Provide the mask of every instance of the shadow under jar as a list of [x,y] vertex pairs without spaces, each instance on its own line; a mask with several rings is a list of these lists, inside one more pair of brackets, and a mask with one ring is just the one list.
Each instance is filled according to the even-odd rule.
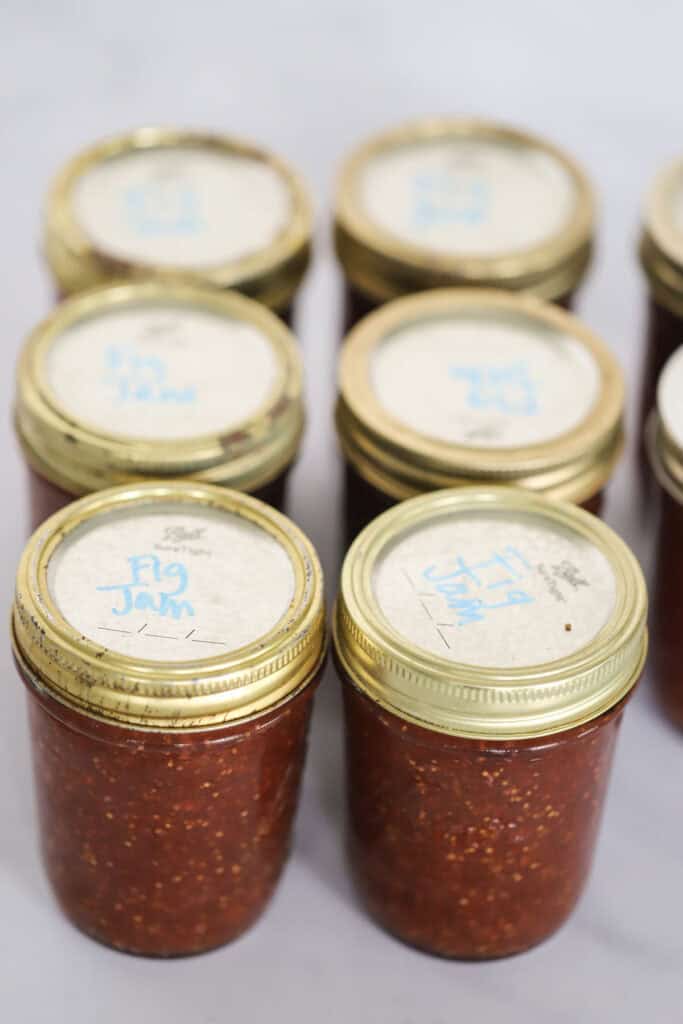
[[346,329],[378,305],[399,296],[428,289],[455,286],[497,288],[531,292],[544,299],[568,306],[587,269],[591,254],[594,215],[592,190],[584,174],[563,152],[543,140],[503,124],[485,121],[426,117],[378,135],[356,149],[343,164],[338,183],[335,207],[336,250],[346,278]]
[[652,675],[661,704],[669,719],[683,730],[683,346],[668,360],[660,377],[657,393],[657,404],[649,419],[646,434],[653,473],[659,483],[659,494],[651,624],[652,652],[651,657]]
[[287,856],[303,764],[312,701],[326,647],[321,571],[311,544],[292,523],[264,503],[236,492],[190,482],[115,488],[89,496],[61,511],[32,536],[19,566],[12,627],[15,659],[27,689],[42,852],[46,871],[63,912],[77,927],[105,944],[124,951],[153,956],[196,954],[234,939],[259,917],[274,890]]
[[508,488],[465,488],[421,496],[396,507],[370,525],[352,547],[344,564],[334,623],[335,654],[344,694],[346,729],[348,845],[353,876],[368,911],[386,929],[409,944],[443,957],[490,959],[521,952],[549,937],[570,915],[586,883],[596,841],[616,738],[625,702],[640,675],[646,651],[646,591],[640,568],[621,540],[598,519],[575,507]]
[[683,344],[683,158],[664,170],[656,180],[648,197],[640,249],[641,262],[649,283],[648,320],[641,395],[640,423],[643,430],[648,416],[655,406],[658,380],[666,362],[676,349]]
[[622,449],[624,392],[621,370],[607,346],[570,313],[532,297],[482,289],[443,289],[398,299],[369,315],[350,332],[340,355],[337,431],[345,459],[345,529],[347,545],[369,520],[399,501],[430,490],[476,482],[513,484],[575,503],[599,514],[603,491]]
[[118,278],[153,279],[238,290],[260,301],[289,321],[292,304],[309,262],[313,214],[306,189],[297,175],[278,157],[244,140],[208,133],[147,127],[99,142],[73,157],[58,174],[47,197],[44,249],[60,295],[65,295]]
[[236,293],[150,282],[111,285],[93,289],[63,302],[28,338],[19,361],[15,415],[16,431],[28,465],[33,528],[72,498],[128,481],[185,476],[251,493],[280,508],[284,506],[287,474],[298,452],[304,423],[301,357],[290,330],[264,306]]

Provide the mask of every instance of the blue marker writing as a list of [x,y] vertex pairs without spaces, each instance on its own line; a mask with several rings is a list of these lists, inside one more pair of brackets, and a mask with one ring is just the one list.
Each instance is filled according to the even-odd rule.
[[466,401],[470,408],[478,410],[489,410],[512,416],[534,416],[540,412],[536,384],[526,363],[516,362],[498,367],[475,365],[461,366],[457,365],[449,367],[449,374],[452,379],[465,382],[467,386]]
[[138,353],[133,347],[124,345],[109,345],[105,352],[105,384],[114,390],[116,401],[121,404],[191,405],[197,401],[197,392],[194,386],[175,387],[168,382],[168,368],[166,362],[158,356]]
[[160,177],[151,181],[128,188],[123,195],[124,213],[129,226],[138,235],[146,237],[163,237],[176,236],[185,237],[198,234],[206,227],[200,213],[197,196],[191,185],[184,181],[173,178]]
[[422,576],[446,602],[447,607],[456,613],[458,627],[485,620],[489,612],[507,607],[532,603],[535,598],[519,585],[532,572],[532,567],[516,547],[507,544],[501,551],[494,552],[490,558],[469,565],[462,556],[457,556],[448,562],[456,567],[440,572],[435,564],[423,569]]
[[[130,556],[127,560],[131,570],[131,577],[127,582],[96,587],[98,591],[115,593],[120,597],[121,603],[110,610],[117,616],[127,616],[134,610],[150,612],[159,616],[180,619],[183,615],[194,616],[194,608],[188,600],[177,600],[178,596],[186,591],[188,584],[188,570],[182,562],[163,563],[155,554]],[[164,590],[160,589],[160,585],[170,581],[175,584],[174,589]]]

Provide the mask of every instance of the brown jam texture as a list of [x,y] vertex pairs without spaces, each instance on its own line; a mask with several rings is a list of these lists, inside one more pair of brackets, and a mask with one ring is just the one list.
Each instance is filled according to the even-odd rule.
[[489,959],[522,952],[551,935],[570,915],[586,882],[594,850],[623,703],[586,725],[550,736],[527,740],[483,741],[453,737],[410,724],[367,698],[346,679],[344,685],[346,728],[348,843],[351,867],[359,891],[371,915],[390,932],[411,945],[441,956],[466,959]]
[[[344,293],[344,313],[343,318],[344,336],[365,316],[383,304],[375,301],[345,280]],[[574,297],[573,292],[554,300],[554,304],[569,310],[572,306]]]
[[651,646],[650,664],[654,681],[662,708],[673,723],[683,730],[683,584],[683,506],[667,492],[662,490],[658,530],[650,622]]
[[[376,517],[398,502],[365,480],[350,463],[345,462],[344,471],[343,496],[344,522],[344,538],[345,548],[348,548],[360,531]],[[603,491],[599,491],[580,506],[596,515],[600,515],[603,503]]]
[[[49,516],[58,511],[78,497],[67,493],[36,472],[32,467],[28,466],[30,521],[31,532],[43,523]],[[288,471],[285,471],[264,487],[253,492],[253,496],[282,511],[285,509]]]
[[47,873],[63,911],[76,926],[104,944],[130,953],[167,957],[199,953],[235,939],[258,918],[272,894],[287,857],[303,767],[315,681],[284,704],[249,721],[192,733],[150,732],[99,722],[64,706],[28,685],[35,779],[43,856]]
[[648,309],[645,356],[644,358],[642,391],[640,398],[640,419],[641,435],[650,412],[655,406],[658,381],[665,364],[674,351],[683,343],[683,318],[650,299]]

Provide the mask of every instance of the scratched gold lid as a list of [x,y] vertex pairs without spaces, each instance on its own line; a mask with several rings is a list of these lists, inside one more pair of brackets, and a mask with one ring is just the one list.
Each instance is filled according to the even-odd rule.
[[660,375],[657,388],[656,405],[649,418],[646,427],[646,442],[652,468],[662,487],[669,492],[676,501],[683,503],[683,388],[683,347],[679,347],[668,359]]
[[404,294],[431,288],[469,285],[531,291],[545,299],[562,300],[580,283],[590,261],[594,217],[592,189],[583,172],[566,154],[543,140],[503,124],[479,120],[424,118],[378,135],[356,149],[343,165],[337,187],[335,221],[337,253],[350,283],[376,303]]
[[15,417],[17,433],[29,464],[41,475],[70,494],[79,495],[132,480],[154,477],[188,477],[253,492],[281,474],[294,461],[304,424],[301,360],[296,342],[284,323],[264,306],[237,293],[155,282],[106,285],[66,299],[28,338],[19,361]]
[[422,492],[479,481],[512,483],[561,499],[582,503],[598,493],[607,481],[622,450],[624,389],[620,368],[607,346],[574,316],[535,297],[481,289],[441,289],[397,299],[364,318],[349,334],[340,356],[337,432],[346,458],[363,478],[394,500],[402,500]]
[[308,265],[312,225],[311,205],[303,183],[283,160],[245,140],[203,132],[147,127],[97,143],[76,155],[58,174],[49,193],[45,215],[45,253],[60,290],[68,294],[114,278],[152,278],[238,289],[278,311],[288,307]]
[[683,316],[683,158],[679,158],[664,169],[656,178],[647,197],[640,247],[641,262],[649,280],[656,301],[680,316]]
[[15,654],[26,678],[38,689],[94,718],[158,730],[202,728],[249,717],[274,707],[310,682],[320,666],[326,645],[322,572],[311,543],[291,521],[264,503],[234,491],[191,482],[149,483],[103,491],[75,502],[48,519],[32,536],[19,563],[12,620]]
[[637,682],[645,659],[647,594],[640,566],[623,542],[600,520],[573,505],[553,501],[512,488],[469,487],[424,495],[397,505],[373,521],[357,538],[345,558],[334,620],[334,639],[337,659],[352,682],[378,704],[406,720],[443,733],[492,740],[542,736],[572,728],[599,716],[619,702]]

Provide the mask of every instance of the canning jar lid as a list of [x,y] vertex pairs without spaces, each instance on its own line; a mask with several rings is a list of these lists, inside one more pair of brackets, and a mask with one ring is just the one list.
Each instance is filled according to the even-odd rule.
[[683,395],[683,347],[679,347],[669,358],[665,364],[658,381],[656,407],[651,414],[646,427],[646,438],[652,467],[661,485],[679,502],[683,502],[683,403],[680,399]]
[[41,475],[74,496],[138,478],[187,476],[247,491],[255,491],[280,475],[295,458],[304,424],[301,359],[296,341],[284,323],[264,306],[236,293],[165,283],[149,282],[109,285],[86,291],[63,302],[29,337],[19,361],[15,418],[17,433],[28,462]]
[[76,155],[58,174],[49,193],[45,217],[45,248],[48,261],[62,293],[71,293],[112,278],[144,276],[238,289],[277,310],[288,306],[304,274],[309,258],[312,217],[307,191],[299,178],[282,159],[244,140],[205,132],[147,127],[97,143]]
[[503,124],[479,120],[428,118],[406,124],[373,138],[355,150],[343,165],[338,183],[335,214],[337,254],[352,285],[377,302],[414,291],[458,284],[532,291],[545,299],[559,300],[568,295],[579,283],[590,260],[594,220],[592,189],[581,169],[561,151],[543,140]]
[[546,735],[584,724],[617,704],[637,681],[646,654],[646,592],[642,572],[627,546],[600,520],[581,509],[512,488],[469,488],[424,495],[396,506],[378,517],[356,538],[345,559],[334,621],[335,648],[339,661],[352,682],[376,702],[406,720],[440,732],[483,739],[510,739]]
[[596,494],[607,480],[622,449],[624,391],[621,370],[606,345],[570,313],[530,296],[480,289],[442,289],[397,299],[367,316],[349,333],[340,357],[337,430],[345,456],[363,478],[396,501],[427,491],[477,481],[514,483],[559,498],[581,503]]
[[683,316],[683,158],[680,158],[662,170],[655,180],[647,196],[640,248],[641,262],[649,280],[656,301],[678,315]]
[[19,563],[12,622],[15,653],[25,675],[34,686],[89,716],[126,725],[162,730],[195,729],[247,718],[277,705],[311,681],[321,662],[326,642],[321,568],[311,543],[291,521],[264,503],[234,491],[191,482],[149,483],[98,492],[70,505],[47,520],[32,536]]

